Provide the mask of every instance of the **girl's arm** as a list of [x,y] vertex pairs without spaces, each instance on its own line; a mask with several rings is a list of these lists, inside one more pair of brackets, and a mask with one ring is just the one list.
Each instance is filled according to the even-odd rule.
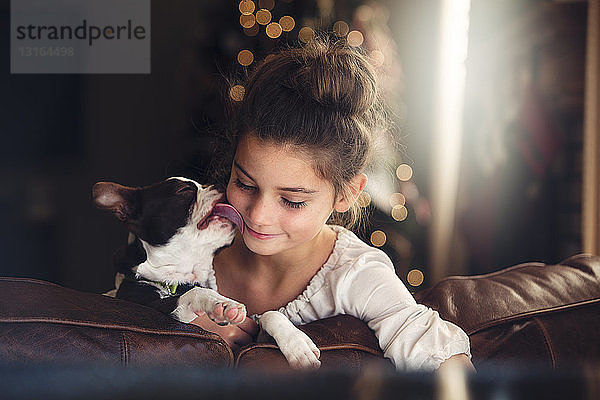
[[335,303],[341,305],[343,312],[356,316],[366,322],[376,335],[385,356],[393,361],[397,369],[404,370],[424,369],[428,370],[437,369],[447,360],[462,360],[470,358],[469,338],[463,330],[456,325],[442,319],[436,311],[417,303],[396,274],[388,257],[378,249],[372,249],[361,254],[336,284],[334,290]]

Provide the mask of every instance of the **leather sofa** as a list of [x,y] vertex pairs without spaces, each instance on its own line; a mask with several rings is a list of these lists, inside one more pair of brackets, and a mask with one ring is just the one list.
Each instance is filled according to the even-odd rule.
[[[0,366],[27,366],[46,365],[74,367],[88,365],[140,367],[181,367],[190,365],[210,369],[286,370],[287,363],[270,338],[260,332],[256,341],[236,354],[217,336],[192,325],[180,323],[148,307],[101,295],[83,292],[36,280],[6,277],[0,279]],[[442,317],[462,327],[470,335],[474,366],[479,369],[489,366],[538,366],[553,370],[582,369],[600,363],[600,256],[577,255],[558,264],[526,263],[485,275],[448,277],[430,288],[415,293],[416,300],[437,310]],[[343,315],[311,323],[301,327],[321,349],[322,371],[348,370],[359,371],[369,366],[381,371],[392,371],[391,363],[383,357],[375,337],[365,324],[350,316]]]

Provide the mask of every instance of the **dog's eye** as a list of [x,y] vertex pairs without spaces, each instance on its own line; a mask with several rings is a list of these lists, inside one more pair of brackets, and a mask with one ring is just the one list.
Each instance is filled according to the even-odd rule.
[[190,192],[194,190],[192,187],[188,186],[184,186],[177,190],[176,194],[182,194],[188,192]]

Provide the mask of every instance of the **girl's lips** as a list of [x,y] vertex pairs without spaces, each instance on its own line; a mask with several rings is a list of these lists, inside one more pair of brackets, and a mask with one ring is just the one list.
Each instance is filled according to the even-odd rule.
[[246,225],[246,230],[251,236],[261,240],[265,240],[274,238],[280,235],[275,234],[265,234],[257,232],[252,229]]

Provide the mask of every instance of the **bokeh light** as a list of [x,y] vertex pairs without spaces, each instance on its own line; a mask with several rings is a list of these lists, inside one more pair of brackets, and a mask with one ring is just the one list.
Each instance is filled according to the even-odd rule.
[[274,22],[269,24],[268,24],[266,28],[266,33],[268,37],[273,38],[277,38],[281,35],[282,31],[282,26],[278,23]]
[[412,168],[407,164],[402,164],[398,166],[396,170],[396,174],[399,180],[404,181],[408,181],[412,178],[413,172]]
[[248,36],[254,37],[255,36],[259,33],[259,25],[255,23],[249,28],[244,28],[244,33]]
[[230,89],[229,94],[231,99],[237,102],[242,101],[245,93],[245,88],[241,85],[235,85]]
[[349,28],[348,24],[344,21],[339,21],[335,22],[333,26],[333,31],[336,36],[341,37],[345,37],[349,32]]
[[350,32],[349,32],[347,36],[347,41],[349,45],[356,47],[361,46],[364,40],[363,34],[360,31],[354,30]]
[[272,16],[269,10],[263,9],[261,9],[256,12],[256,22],[262,25],[266,25],[270,23],[272,18]]
[[295,21],[293,17],[289,16],[284,16],[280,18],[279,23],[280,24],[283,31],[288,32],[294,29],[295,25]]
[[391,215],[394,220],[399,221],[403,221],[407,218],[408,214],[408,209],[403,205],[397,205],[392,208]]
[[371,233],[370,240],[373,245],[374,246],[379,247],[383,246],[386,242],[387,238],[385,233],[381,230],[377,230]]
[[417,269],[412,269],[414,270],[409,271],[407,275],[407,279],[408,283],[412,286],[419,286],[423,283],[424,279],[424,275],[421,271]]
[[384,55],[382,51],[376,49],[376,50],[371,51],[369,54],[371,61],[372,65],[377,66],[375,67],[380,66],[384,64],[385,60],[385,59]]
[[249,15],[253,13],[255,9],[255,5],[253,1],[249,0],[244,0],[239,3],[239,10],[242,15]]
[[248,14],[250,15],[241,15],[240,18],[240,23],[242,27],[247,28],[252,28],[255,24],[255,16],[252,14]]
[[259,0],[259,7],[263,9],[265,9],[272,10],[274,7],[274,0]]
[[364,208],[368,207],[371,203],[371,197],[369,193],[363,191],[359,196],[357,199],[357,204],[360,206],[358,207]]
[[242,50],[238,53],[237,58],[238,62],[243,66],[247,66],[251,64],[254,60],[254,56],[252,52],[250,50],[244,49],[246,50]]
[[399,205],[404,205],[406,204],[406,200],[405,196],[401,193],[394,193],[390,196],[389,203],[390,201],[390,206],[393,207]]
[[298,36],[300,41],[307,43],[315,39],[315,32],[312,28],[305,26],[300,29]]

